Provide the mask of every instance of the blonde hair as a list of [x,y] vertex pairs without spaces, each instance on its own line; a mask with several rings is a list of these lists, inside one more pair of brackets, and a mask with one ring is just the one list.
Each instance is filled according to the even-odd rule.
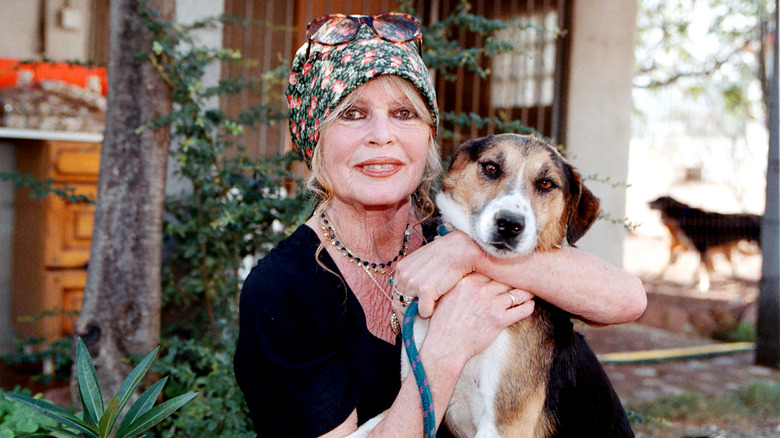
[[[363,96],[362,86],[356,89],[343,99],[339,105],[325,118],[321,121],[320,130],[320,138],[313,152],[311,163],[311,170],[306,181],[306,188],[313,194],[316,204],[314,215],[318,216],[325,211],[333,198],[332,185],[328,179],[323,167],[321,142],[323,138],[327,134],[328,128],[337,118],[344,109],[349,107]],[[433,215],[434,207],[430,192],[433,182],[443,170],[438,146],[433,135],[431,128],[425,168],[420,182],[412,196],[412,205],[418,219],[422,221]],[[396,90],[400,90],[412,105],[415,112],[420,116],[422,121],[433,128],[433,119],[431,112],[417,88],[410,82],[396,75],[383,75],[371,80],[381,85],[386,93],[400,100]]]

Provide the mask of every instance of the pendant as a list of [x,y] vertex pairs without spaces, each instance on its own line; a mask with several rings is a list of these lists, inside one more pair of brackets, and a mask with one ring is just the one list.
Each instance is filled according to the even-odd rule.
[[392,313],[390,317],[390,323],[391,329],[395,335],[399,334],[401,330],[401,327],[396,314]]

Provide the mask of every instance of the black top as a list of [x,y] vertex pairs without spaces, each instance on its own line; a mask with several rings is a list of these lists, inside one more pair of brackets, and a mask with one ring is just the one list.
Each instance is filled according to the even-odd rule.
[[[262,259],[245,280],[240,299],[240,332],[234,360],[235,375],[249,408],[256,431],[260,437],[312,437],[321,435],[342,424],[356,407],[360,424],[389,408],[400,389],[400,338],[394,346],[369,333],[362,307],[356,297],[343,280],[322,268],[314,258],[320,242],[315,232],[304,224]],[[322,251],[320,257],[325,266],[338,274],[338,269],[326,251]]]

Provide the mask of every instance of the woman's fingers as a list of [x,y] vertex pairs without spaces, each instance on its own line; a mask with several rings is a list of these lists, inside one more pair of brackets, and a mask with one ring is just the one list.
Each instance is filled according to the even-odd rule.
[[532,300],[534,297],[531,293],[523,290],[517,289],[512,289],[507,292],[507,296],[509,301],[506,307],[508,309],[518,306],[529,300]]
[[399,291],[408,297],[419,297],[419,314],[426,319],[431,316],[436,302],[445,294],[454,288],[463,277],[473,271],[471,260],[482,253],[478,246],[467,236],[460,232],[454,232],[439,238],[409,255],[399,262],[393,280]]
[[505,310],[505,319],[507,327],[526,318],[532,314],[535,308],[535,302],[533,299],[529,299]]

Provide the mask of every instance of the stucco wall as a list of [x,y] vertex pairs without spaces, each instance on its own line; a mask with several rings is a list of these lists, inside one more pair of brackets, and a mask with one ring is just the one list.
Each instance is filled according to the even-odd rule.
[[[0,27],[2,34],[0,41],[0,57],[8,57],[24,59],[34,59],[43,56],[55,60],[71,60],[86,61],[89,53],[89,36],[91,32],[91,23],[89,11],[90,0],[20,0],[0,0],[0,10],[3,15],[0,19]],[[63,21],[61,15],[65,9],[68,2],[67,20]]]
[[[627,177],[632,105],[632,80],[634,68],[634,43],[636,2],[623,0],[574,0],[570,64],[566,136],[566,145],[571,160],[583,175],[597,175],[601,178],[609,177],[609,183],[587,181],[586,185],[601,199],[603,210],[622,222],[625,215],[625,187],[613,187],[613,183],[625,182]],[[600,219],[579,243],[579,247],[596,254],[617,266],[622,266],[624,227]]]
[[40,37],[41,9],[42,2],[38,0],[19,1],[15,0],[0,0],[0,10],[4,11],[0,21],[0,29],[2,29],[2,38],[0,38],[0,57],[6,57],[27,59],[39,55],[42,51],[42,41]]

